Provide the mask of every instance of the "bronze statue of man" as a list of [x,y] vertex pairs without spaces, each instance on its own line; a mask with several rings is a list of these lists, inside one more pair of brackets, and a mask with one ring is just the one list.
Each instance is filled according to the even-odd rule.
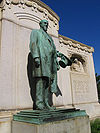
[[61,95],[61,93],[57,85],[57,69],[59,68],[59,64],[57,60],[57,53],[56,48],[54,44],[53,40],[49,34],[47,32],[48,25],[48,21],[46,20],[41,20],[39,24],[40,25],[40,29],[36,29],[32,30],[30,38],[30,52],[28,58],[28,68],[27,66],[28,72],[29,83],[31,90],[31,95],[33,102],[33,109],[37,109],[41,110],[46,109],[55,109],[51,106],[53,105],[52,100],[52,95],[54,92],[56,96]]

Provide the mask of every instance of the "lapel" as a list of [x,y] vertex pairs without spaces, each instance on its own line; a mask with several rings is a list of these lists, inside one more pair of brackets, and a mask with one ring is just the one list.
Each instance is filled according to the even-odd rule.
[[43,37],[45,38],[43,39],[49,40],[47,41],[51,44],[49,45],[52,45],[52,40],[50,36],[47,34],[49,33],[47,33],[41,29],[40,28],[40,32],[41,32]]

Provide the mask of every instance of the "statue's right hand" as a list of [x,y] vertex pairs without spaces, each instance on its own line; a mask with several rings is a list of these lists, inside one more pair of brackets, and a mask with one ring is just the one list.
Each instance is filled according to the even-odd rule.
[[37,69],[40,65],[40,59],[39,58],[35,58],[35,66]]

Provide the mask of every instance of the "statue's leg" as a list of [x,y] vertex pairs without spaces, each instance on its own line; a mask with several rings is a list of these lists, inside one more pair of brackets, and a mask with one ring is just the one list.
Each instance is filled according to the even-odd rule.
[[[45,96],[44,94],[45,98],[44,96],[45,101],[45,105],[47,109],[55,109],[55,107],[50,107],[53,105],[52,101],[51,97],[52,99],[52,94],[54,93],[50,92],[50,87],[46,87],[48,88],[45,88]],[[46,80],[45,83],[46,85]]]
[[33,80],[31,78],[30,87],[30,92],[33,103],[33,110],[37,109],[36,108],[36,81],[37,81],[34,77]]
[[49,96],[48,89],[50,88],[45,88],[45,98],[44,96],[46,108],[49,108],[50,106],[48,102],[48,98]]
[[44,94],[43,96],[44,89],[43,82],[42,78],[38,78],[40,79],[37,79],[36,86],[36,109],[40,109],[40,110],[44,109],[45,105],[44,107]]

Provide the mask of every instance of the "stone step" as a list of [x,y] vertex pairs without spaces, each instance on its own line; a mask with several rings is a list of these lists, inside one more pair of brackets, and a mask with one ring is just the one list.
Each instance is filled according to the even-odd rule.
[[13,120],[16,121],[31,123],[36,124],[41,124],[51,122],[63,120],[67,119],[81,116],[85,116],[87,115],[85,111],[83,110],[75,109],[75,108],[73,109],[64,109],[48,110],[31,110],[21,111],[15,115],[13,116]]

